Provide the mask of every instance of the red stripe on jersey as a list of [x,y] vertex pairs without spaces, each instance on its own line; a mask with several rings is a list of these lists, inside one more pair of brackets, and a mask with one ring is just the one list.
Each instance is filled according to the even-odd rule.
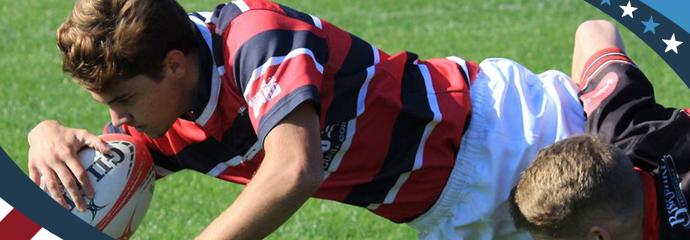
[[[429,193],[440,193],[446,184],[437,184],[446,182],[455,163],[455,157],[462,137],[462,133],[470,112],[470,107],[469,89],[462,79],[448,79],[447,76],[463,76],[456,63],[445,59],[430,59],[426,65],[432,78],[435,92],[440,93],[435,95],[439,110],[442,114],[442,120],[436,126],[430,135],[425,145],[423,156],[424,161],[422,167],[426,171],[413,171],[399,191],[395,201],[396,206],[382,205],[374,212],[396,222],[410,221],[415,215],[409,214],[423,212],[429,208],[439,196],[434,194],[419,194],[420,192]],[[406,211],[399,211],[402,207]],[[464,111],[457,110],[464,109]]]
[[469,83],[472,84],[476,78],[476,77],[480,70],[479,66],[476,62],[470,61],[466,61],[466,65],[468,69],[470,80],[469,78]]
[[634,170],[639,174],[643,189],[644,201],[643,226],[643,240],[659,240],[659,226],[660,222],[659,215],[657,212],[657,196],[654,177],[647,172],[639,168],[635,167]]
[[[239,110],[246,107],[244,103],[244,99],[235,92],[233,92],[234,83],[228,79],[221,77],[221,88],[216,108],[221,108],[214,111],[214,113],[203,128],[203,131],[209,136],[221,141],[223,140],[223,134],[231,127],[233,122],[238,115]],[[226,74],[223,76],[227,76],[230,74]]]
[[[322,20],[323,29],[327,36],[328,46],[337,46],[339,47],[329,49],[329,58],[324,71],[324,79],[322,84],[321,97],[321,113],[326,113],[330,106],[333,100],[334,86],[334,74],[339,71],[349,52],[351,47],[351,38],[349,33],[339,30],[338,28],[327,22]],[[320,125],[322,126],[325,124],[326,114],[322,114],[320,117]]]
[[242,14],[233,20],[223,36],[225,43],[224,51],[226,56],[231,56],[225,59],[229,61],[226,65],[233,65],[234,56],[237,51],[246,41],[260,33],[272,30],[274,30],[308,31],[320,37],[326,37],[323,31],[309,24],[298,19],[293,18],[271,11],[249,11]]
[[[375,74],[368,87],[367,96],[365,100],[365,112],[356,119],[356,131],[353,137],[349,150],[344,156],[337,171],[331,174],[322,185],[315,196],[319,197],[343,202],[354,186],[369,182],[378,174],[385,158],[390,144],[393,131],[393,124],[400,112],[402,105],[400,100],[401,82],[392,79],[401,79],[407,57],[407,53],[402,53],[384,60],[376,66]],[[374,146],[380,151],[369,151]],[[367,159],[376,159],[376,161],[367,161]],[[385,98],[387,101],[378,101]]]
[[283,9],[277,4],[269,1],[261,0],[244,0],[244,1],[249,8],[251,10],[255,10],[259,9],[275,11],[280,13],[284,13]]
[[263,117],[272,110],[277,103],[295,90],[304,86],[311,85],[320,88],[322,76],[318,70],[315,61],[309,56],[305,54],[301,54],[285,60],[278,65],[272,66],[252,84],[245,90],[248,107],[252,124],[257,132],[260,127],[260,122]]
[[29,218],[16,209],[12,209],[7,216],[0,221],[0,231],[4,239],[31,239],[41,228],[41,226],[34,222]]

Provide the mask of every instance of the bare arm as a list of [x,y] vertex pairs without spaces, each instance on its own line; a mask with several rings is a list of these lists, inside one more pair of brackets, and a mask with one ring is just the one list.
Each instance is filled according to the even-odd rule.
[[321,183],[323,176],[319,139],[319,121],[312,104],[308,103],[301,105],[280,123],[268,134],[264,143],[265,155],[262,163],[252,180],[231,206],[212,222],[201,234],[197,239],[256,239],[265,237],[276,229],[301,207],[304,202],[314,193]]

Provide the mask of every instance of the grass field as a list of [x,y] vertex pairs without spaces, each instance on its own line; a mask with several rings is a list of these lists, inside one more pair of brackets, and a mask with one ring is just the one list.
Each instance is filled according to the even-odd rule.
[[[573,33],[580,22],[588,19],[608,17],[582,0],[537,1],[487,0],[450,1],[445,0],[284,0],[278,2],[316,15],[354,33],[390,53],[406,50],[416,52],[423,58],[457,55],[476,61],[489,57],[505,57],[517,60],[536,72],[555,68],[569,73]],[[54,31],[71,9],[72,1],[58,0],[25,1],[0,0],[0,98],[0,144],[25,172],[28,145],[25,136],[33,126],[43,119],[58,119],[66,125],[98,132],[108,119],[107,110],[90,99],[87,93],[71,82],[60,70],[60,61],[54,41]],[[192,172],[182,172],[158,181],[153,202],[143,223],[134,239],[191,239],[198,233],[236,197],[241,187]],[[407,239],[416,237],[414,231],[405,225],[397,225],[360,209],[322,200],[310,200],[300,211],[270,237],[274,239]],[[653,81],[659,101],[669,106],[690,106],[689,91],[667,65],[640,40],[627,30],[622,30],[630,55]],[[181,3],[190,11],[211,10],[218,2],[206,0],[186,0]]]

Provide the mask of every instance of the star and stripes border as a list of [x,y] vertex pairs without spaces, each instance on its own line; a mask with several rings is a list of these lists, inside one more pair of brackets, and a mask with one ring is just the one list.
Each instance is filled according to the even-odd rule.
[[690,34],[678,25],[664,15],[640,0],[584,0],[610,16],[623,25],[635,34],[656,52],[679,76],[690,89]]
[[6,153],[0,146],[0,181],[2,185],[0,189],[0,239],[23,240],[33,239],[42,240],[65,239],[113,239],[74,216],[54,201],[31,181]]

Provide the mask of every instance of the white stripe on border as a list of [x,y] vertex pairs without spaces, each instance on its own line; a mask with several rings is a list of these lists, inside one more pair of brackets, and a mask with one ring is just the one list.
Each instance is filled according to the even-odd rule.
[[[401,174],[393,187],[388,192],[383,202],[385,204],[389,204],[393,202],[397,196],[398,192],[407,180],[412,171],[420,170],[424,161],[424,152],[426,143],[428,140],[431,133],[437,124],[441,121],[442,117],[436,97],[431,76],[426,65],[420,64],[418,66],[424,79],[428,102],[430,108],[434,115],[433,120],[426,125],[421,139],[416,151],[413,169],[409,172]],[[375,211],[375,208],[369,208]]]
[[309,16],[313,19],[312,20],[317,28],[322,29],[323,29],[322,23],[320,19],[318,17],[311,15]]
[[45,228],[41,228],[31,239],[32,240],[61,240],[63,239],[55,235],[46,229]]
[[4,199],[0,198],[0,220],[4,219],[12,210],[14,208],[6,202],[5,203]]
[[250,9],[248,5],[242,0],[236,0],[231,2],[236,5],[242,12],[245,12],[249,10]]
[[334,172],[338,169],[341,162],[345,154],[349,149],[351,145],[356,128],[356,123],[357,119],[365,110],[366,97],[368,90],[369,85],[374,76],[376,72],[376,66],[380,61],[380,56],[378,48],[370,44],[372,50],[373,58],[373,64],[367,68],[367,76],[365,81],[360,88],[358,93],[357,104],[357,114],[355,118],[348,121],[347,126],[346,137],[341,147],[335,155],[329,167],[324,175],[324,179],[327,179],[330,175],[330,173]]
[[271,57],[268,59],[260,66],[253,71],[249,80],[246,85],[246,88],[243,93],[245,99],[250,99],[249,95],[251,91],[253,85],[256,80],[262,75],[272,66],[280,64],[285,61],[292,58],[303,55],[309,56],[313,61],[317,69],[322,74],[324,70],[322,65],[318,63],[315,58],[314,54],[310,49],[306,48],[298,48],[293,50],[284,56]]

